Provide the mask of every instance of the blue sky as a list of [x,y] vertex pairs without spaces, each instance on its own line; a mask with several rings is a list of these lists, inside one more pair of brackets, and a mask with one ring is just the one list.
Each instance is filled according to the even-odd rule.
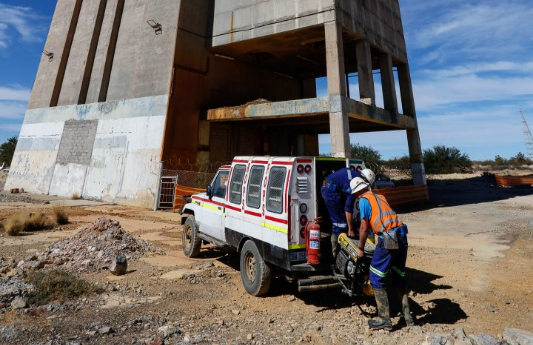
[[[530,0],[450,0],[444,1],[400,0],[417,108],[422,145],[425,150],[439,144],[456,147],[474,159],[491,159],[498,155],[508,158],[520,152],[527,153],[518,108],[522,108],[529,124],[533,129],[533,20],[533,7]],[[56,3],[51,0],[0,0],[0,144],[9,137],[18,135]],[[407,143],[404,131],[388,132],[351,135],[351,141],[374,147],[386,158],[407,154]],[[321,152],[329,152],[329,136],[320,136]],[[378,105],[382,105],[379,80],[377,75]],[[357,82],[354,77],[351,86],[352,94],[357,94]],[[325,83],[319,83],[319,93],[324,93]]]

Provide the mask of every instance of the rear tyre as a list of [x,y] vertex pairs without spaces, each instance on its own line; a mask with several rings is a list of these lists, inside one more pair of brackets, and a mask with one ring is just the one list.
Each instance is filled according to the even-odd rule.
[[201,245],[202,241],[198,236],[197,226],[196,225],[194,216],[190,215],[192,216],[188,216],[183,227],[182,238],[182,248],[184,253],[186,257],[193,258],[197,256],[200,252]]
[[254,296],[261,296],[267,293],[270,287],[272,279],[272,271],[270,266],[263,259],[254,242],[250,240],[248,240],[243,247],[240,254],[240,271],[244,289],[250,294]]

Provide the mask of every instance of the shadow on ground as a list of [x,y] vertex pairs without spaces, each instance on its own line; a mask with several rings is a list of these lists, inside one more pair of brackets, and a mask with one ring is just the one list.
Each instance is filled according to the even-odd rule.
[[438,207],[445,207],[483,203],[509,199],[520,196],[528,196],[533,195],[533,188],[528,186],[522,187],[514,187],[510,188],[498,187],[495,184],[494,176],[489,175],[487,176],[480,176],[462,180],[428,180],[428,190],[430,198],[430,202],[420,206],[401,209],[402,212],[413,212],[430,209]]

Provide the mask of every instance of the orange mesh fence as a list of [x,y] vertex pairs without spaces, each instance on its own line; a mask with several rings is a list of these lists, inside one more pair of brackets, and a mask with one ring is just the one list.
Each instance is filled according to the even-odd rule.
[[533,176],[509,176],[493,175],[495,176],[496,184],[501,187],[525,186],[530,185],[528,186],[533,186]]
[[205,192],[205,189],[196,188],[188,187],[177,184],[175,187],[175,195],[173,211],[176,212],[179,210],[186,201],[183,200],[183,196],[195,194],[203,192]]
[[409,206],[419,205],[429,201],[429,195],[427,185],[419,185],[417,186],[406,186],[390,188],[381,189],[377,189],[376,193],[384,195],[392,208],[396,209],[404,207]]

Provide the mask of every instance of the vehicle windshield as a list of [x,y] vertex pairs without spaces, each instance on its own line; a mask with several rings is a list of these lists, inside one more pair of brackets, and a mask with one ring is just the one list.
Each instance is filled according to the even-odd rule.
[[212,185],[213,196],[225,199],[226,193],[226,188],[229,174],[229,170],[221,170],[217,175]]

